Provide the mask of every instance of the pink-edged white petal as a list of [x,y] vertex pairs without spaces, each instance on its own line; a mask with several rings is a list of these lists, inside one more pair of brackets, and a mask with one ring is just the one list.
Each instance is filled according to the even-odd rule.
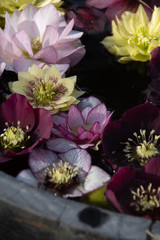
[[31,59],[15,59],[13,62],[13,68],[15,72],[27,72],[29,68],[30,67],[34,64],[35,64],[41,67],[42,68],[45,64],[46,63],[37,60]]
[[54,162],[58,160],[58,155],[53,152],[52,151],[39,148],[36,148],[38,149],[34,149],[30,154],[29,159],[29,165],[33,173],[39,172],[40,171],[48,167]]
[[59,35],[57,31],[53,26],[47,26],[43,37],[42,47],[44,48],[45,47],[49,46],[53,45],[52,46],[57,42]]
[[45,32],[46,26],[50,25],[54,26],[55,30],[59,29],[58,28],[59,22],[59,18],[60,18],[59,14],[57,10],[53,4],[49,4],[45,6],[44,7],[39,9],[36,13],[33,18],[33,21],[35,21],[38,29],[39,31],[39,36],[43,36],[44,32]]
[[57,61],[57,53],[54,47],[53,46],[49,46],[45,48],[43,48],[39,51],[33,56],[31,57],[34,59],[40,59],[47,63],[56,63]]
[[93,108],[102,103],[101,102],[98,98],[97,98],[93,96],[92,96],[82,99],[78,105],[79,109],[81,109],[81,110],[87,107]]
[[85,131],[80,135],[77,137],[81,140],[85,140],[84,141],[87,139],[88,140],[92,138],[94,136],[93,133]]
[[111,178],[109,174],[104,171],[104,170],[96,166],[93,166],[93,164],[89,172],[85,178],[83,186],[84,190],[83,193],[87,193],[91,191],[95,190],[103,186],[104,183],[108,182]]
[[74,25],[74,19],[72,19],[67,25],[64,29],[59,38],[59,41],[65,37],[71,32]]
[[13,39],[13,41],[15,44],[17,46],[25,52],[27,52],[31,57],[33,54],[33,53],[31,45],[31,41],[29,37],[27,32],[23,30],[20,31],[16,33],[15,34],[12,39]]
[[49,139],[46,143],[46,145],[48,149],[59,153],[63,153],[68,151],[72,149],[78,148],[78,146],[73,142],[67,139],[59,138],[53,138]]
[[95,122],[92,127],[90,131],[94,133],[98,133],[99,132],[100,124],[99,122]]
[[70,163],[75,166],[76,166],[81,170],[87,173],[88,173],[91,167],[91,157],[89,153],[85,150],[79,149],[73,149],[71,150],[61,154],[59,154],[60,158],[64,161],[66,161]]
[[22,170],[16,177],[17,179],[30,185],[36,187],[38,187],[38,183],[36,179],[33,175],[30,169],[25,169],[27,170]]
[[94,124],[97,120],[100,124],[101,125],[105,124],[107,117],[107,110],[105,104],[101,103],[103,104],[100,104],[92,109],[89,113],[87,119],[87,123],[90,124],[88,123]]
[[80,109],[84,119],[86,120],[88,115],[88,114],[92,108],[88,106],[81,110],[79,107],[79,104],[78,107]]
[[71,129],[73,129],[78,126],[83,125],[84,121],[83,117],[80,110],[76,107],[78,106],[72,105],[71,105],[68,113],[67,120],[67,126]]
[[20,11],[16,10],[12,15],[11,17],[8,13],[9,12],[6,12],[5,17],[5,30],[6,28],[10,36],[13,36],[17,30],[17,22],[20,15]]

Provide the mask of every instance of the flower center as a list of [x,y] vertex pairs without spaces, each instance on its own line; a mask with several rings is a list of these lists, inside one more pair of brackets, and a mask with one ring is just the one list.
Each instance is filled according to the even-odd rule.
[[53,81],[50,80],[46,82],[43,80],[39,81],[39,82],[34,85],[36,86],[34,86],[32,91],[33,91],[34,98],[36,102],[37,103],[43,105],[47,104],[48,103],[52,102],[55,97],[56,93],[52,90],[54,90],[54,86]]
[[[93,125],[91,124],[85,124],[81,125],[86,131],[90,131],[90,129],[91,129]],[[72,130],[72,133],[76,136],[78,137],[79,133],[78,134],[78,130],[80,126],[78,125],[79,126],[75,126]]]
[[20,150],[25,148],[25,145],[28,140],[31,137],[27,135],[29,128],[30,127],[26,126],[26,131],[22,131],[24,130],[20,127],[20,121],[17,122],[17,127],[11,126],[9,127],[8,121],[4,124],[8,127],[4,129],[3,128],[3,132],[0,136],[0,142],[4,149],[9,150],[16,151],[20,149]]
[[52,167],[51,169],[49,168],[46,169],[47,177],[48,182],[51,183],[50,187],[54,188],[54,190],[59,192],[64,191],[76,184],[77,184],[78,180],[78,167],[74,167],[74,166],[67,162],[63,162],[62,159],[57,166],[54,162],[52,165]]
[[31,46],[34,54],[36,54],[41,48],[42,50],[42,44],[40,40],[40,37],[36,37],[38,38],[32,40],[31,42]]
[[141,166],[145,165],[148,160],[152,157],[158,156],[160,155],[159,146],[157,142],[160,137],[160,135],[155,135],[155,130],[152,130],[149,135],[148,140],[146,137],[146,130],[144,130],[140,129],[140,135],[136,135],[138,134],[135,132],[133,133],[134,139],[130,138],[128,138],[128,141],[120,144],[124,144],[126,145],[123,151],[128,159],[128,161],[132,162],[133,161],[135,160],[139,162]]
[[152,211],[158,208],[160,208],[160,187],[156,188],[152,188],[152,183],[151,183],[144,189],[145,188],[141,185],[138,189],[137,187],[136,193],[135,191],[131,191],[133,200],[133,202],[131,202],[131,206],[134,206],[136,211],[140,211],[144,212],[150,210]]
[[158,39],[154,36],[148,34],[147,27],[144,27],[140,28],[137,34],[133,35],[130,38],[129,36],[128,43],[130,45],[135,45],[139,47],[143,50],[147,50],[152,40],[156,40]]

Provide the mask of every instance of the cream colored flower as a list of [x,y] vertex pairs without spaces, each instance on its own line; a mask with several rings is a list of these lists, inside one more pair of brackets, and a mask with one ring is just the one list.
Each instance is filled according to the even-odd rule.
[[80,96],[85,93],[82,91],[75,90],[76,76],[74,76],[67,78],[62,78],[60,73],[58,69],[54,66],[50,67],[45,66],[42,70],[38,65],[34,65],[29,68],[28,72],[19,72],[18,77],[19,81],[11,82],[9,84],[10,89],[12,93],[18,93],[25,96],[34,108],[44,108],[53,111],[53,115],[59,111],[64,111],[68,110],[71,104],[76,104],[80,102],[76,98]]
[[33,4],[38,8],[40,8],[52,3],[57,9],[58,10],[62,12],[60,13],[64,13],[64,11],[61,7],[63,3],[63,1],[61,0],[2,0],[4,1],[0,1],[0,16],[3,17],[4,17],[6,11],[10,14],[11,14],[16,10],[20,10],[20,11],[24,9],[28,4]]
[[151,59],[151,53],[154,48],[160,45],[160,9],[155,6],[152,17],[150,22],[148,18],[144,9],[142,5],[140,5],[136,13],[134,13],[127,11],[122,15],[122,20],[116,19],[117,25],[115,21],[112,21],[112,30],[113,36],[107,36],[102,42],[108,51],[118,57],[119,62],[126,63],[132,61],[138,61],[145,62]]

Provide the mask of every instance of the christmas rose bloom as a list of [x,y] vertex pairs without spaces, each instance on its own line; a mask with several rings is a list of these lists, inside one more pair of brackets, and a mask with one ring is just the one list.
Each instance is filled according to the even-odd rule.
[[80,197],[85,194],[101,187],[111,178],[105,171],[100,168],[96,166],[91,165],[91,158],[89,154],[85,150],[79,149],[74,149],[62,154],[58,155],[51,151],[38,148],[32,151],[29,157],[29,165],[31,170],[22,170],[17,177],[18,179],[35,186],[38,185],[57,195],[65,197]]
[[9,158],[13,156],[25,154],[32,151],[33,148],[43,141],[49,138],[51,130],[52,124],[51,112],[44,109],[33,109],[24,96],[17,94],[13,94],[10,98],[1,104],[0,109],[0,151],[1,149],[0,162],[8,161],[8,157]]
[[145,103],[140,105],[139,105],[130,109],[123,114],[120,120],[115,120],[109,123],[106,127],[103,133],[102,143],[107,162],[108,162],[114,167],[112,168],[117,168],[121,166],[131,166],[135,168],[140,168],[146,164],[152,157],[156,157],[160,156],[160,109],[150,103]]
[[136,171],[132,168],[126,167],[119,168],[112,178],[111,182],[108,183],[105,194],[108,199],[121,213],[125,213],[133,215],[144,216],[142,217],[150,218],[156,220],[160,220],[160,158],[152,158],[145,166],[145,167],[140,170]]
[[52,120],[53,118],[53,125],[52,132],[53,138],[50,138],[47,142],[47,147],[52,150],[59,152],[63,152],[70,149],[79,147],[84,149],[89,148],[98,149],[98,145],[101,143],[101,139],[105,126],[109,123],[112,114],[108,111],[104,103],[102,103],[96,98],[91,96],[91,97],[82,100],[78,105],[71,105],[69,109],[68,113],[61,113],[58,115],[53,115]]
[[115,55],[121,63],[126,63],[132,61],[136,61],[145,62],[151,59],[151,53],[154,48],[160,45],[160,34],[159,36],[160,28],[159,22],[160,18],[160,9],[155,6],[152,17],[150,22],[148,18],[142,5],[140,5],[136,13],[129,12],[125,12],[122,16],[122,20],[116,19],[118,22],[112,21],[112,33],[114,34],[103,39],[102,43],[108,51]]
[[31,66],[34,64],[38,65],[42,67],[46,64],[50,65],[57,64],[68,64],[72,66],[78,63],[85,54],[85,50],[79,39],[84,33],[72,30],[74,23],[73,19],[67,24],[63,16],[51,3],[38,10],[34,5],[30,4],[24,8],[22,12],[16,10],[11,17],[7,12],[5,18],[5,30],[0,29],[0,42],[1,62],[6,62],[6,69],[10,69],[17,72],[22,71],[27,71],[29,66]]
[[11,92],[21,94],[25,96],[34,108],[44,108],[53,112],[53,115],[59,111],[64,111],[68,110],[71,104],[76,104],[80,101],[75,99],[85,93],[82,91],[75,90],[76,76],[71,77],[67,78],[62,78],[60,73],[58,69],[54,66],[50,67],[45,66],[42,70],[38,65],[34,65],[29,68],[28,72],[19,72],[18,77],[19,81],[11,82],[10,81],[9,85]]
[[6,12],[9,12],[7,13],[11,14],[16,10],[22,10],[29,4],[33,4],[38,8],[40,8],[46,6],[48,4],[52,3],[58,10],[62,11],[62,8],[60,8],[63,3],[63,1],[59,0],[15,0],[2,0],[4,1],[0,1],[0,16],[4,17]]
[[86,3],[87,5],[92,6],[99,9],[105,9],[106,7],[105,14],[110,21],[114,19],[115,21],[116,17],[116,16],[120,18],[121,16],[125,11],[136,12],[138,8],[139,4],[142,4],[148,16],[150,17],[152,13],[152,9],[153,5],[152,1],[148,0],[144,1],[138,0],[101,0],[87,0]]

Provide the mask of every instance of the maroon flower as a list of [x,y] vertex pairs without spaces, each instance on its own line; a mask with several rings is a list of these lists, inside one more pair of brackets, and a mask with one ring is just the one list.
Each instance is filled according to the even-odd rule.
[[125,213],[135,215],[142,216],[148,218],[156,219],[160,220],[160,158],[152,158],[144,167],[137,171],[129,167],[125,167],[119,168],[115,174],[112,178],[112,180],[107,186],[105,194],[110,201],[121,213]]
[[37,145],[43,141],[49,138],[51,130],[52,124],[51,112],[44,109],[33,109],[31,105],[30,105],[25,97],[19,94],[13,94],[9,99],[2,103],[0,107],[0,147],[1,151],[0,162],[3,162],[9,160],[11,156],[25,154],[29,152]]
[[143,166],[147,163],[149,159],[156,156],[160,156],[160,109],[153,105],[149,103],[144,103],[129,110],[125,112],[122,116],[120,120],[116,120],[109,123],[106,127],[103,134],[103,146],[107,161],[111,163],[113,167],[117,168],[121,166],[130,166],[138,168]]
[[104,13],[97,9],[92,7],[86,6],[77,5],[73,5],[73,6],[67,9],[65,15],[68,22],[72,19],[74,19],[74,29],[90,33],[101,32],[103,32],[107,21],[107,19]]
[[142,1],[140,0],[102,0],[87,0],[87,5],[92,6],[96,8],[102,9],[107,8],[105,12],[105,14],[109,20],[115,20],[115,18],[117,15],[119,19],[120,18],[124,11],[130,11],[136,13],[139,5],[140,4],[142,4],[149,18],[151,17],[153,4],[154,4],[154,0],[153,2],[149,0]]

